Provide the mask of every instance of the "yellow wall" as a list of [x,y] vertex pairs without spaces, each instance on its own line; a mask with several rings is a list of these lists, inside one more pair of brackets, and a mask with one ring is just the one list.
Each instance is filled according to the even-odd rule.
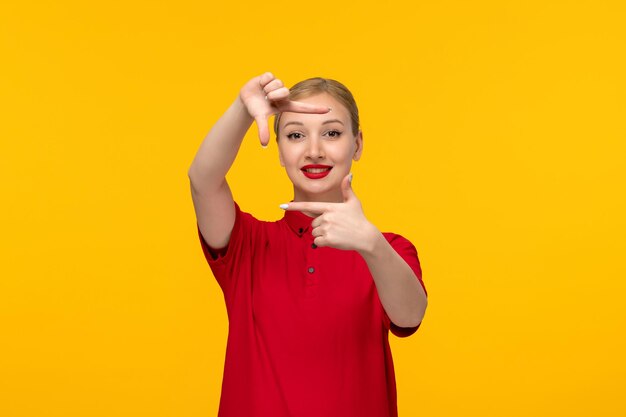
[[[401,416],[625,416],[626,404],[620,397],[626,384],[624,284],[626,91],[624,7],[621,1],[516,1],[344,2],[240,1],[217,7],[209,1],[13,2],[0,12],[0,202],[1,215],[0,288],[0,416],[215,416],[218,406],[228,323],[221,293],[200,251],[187,176],[188,168],[203,137],[249,78],[270,70],[289,85],[317,74],[340,80],[353,90],[360,106],[365,142],[363,159],[355,165],[353,185],[369,219],[382,230],[402,233],[417,246],[429,295],[429,308],[421,329],[408,339],[392,338]],[[228,178],[240,206],[269,221],[283,216],[277,205],[291,198],[290,183],[278,163],[275,143],[262,150],[252,129]]]

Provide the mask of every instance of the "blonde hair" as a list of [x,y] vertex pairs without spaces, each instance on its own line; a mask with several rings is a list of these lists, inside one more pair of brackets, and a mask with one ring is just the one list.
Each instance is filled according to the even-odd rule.
[[[358,108],[352,94],[346,86],[336,80],[318,77],[314,77],[299,82],[289,89],[289,100],[297,101],[298,99],[310,97],[322,93],[327,93],[341,103],[348,111],[350,115],[352,132],[355,137],[359,130],[359,119]],[[282,113],[278,113],[275,118],[274,125],[274,131],[276,135],[276,139],[278,142],[279,132],[279,123]]]

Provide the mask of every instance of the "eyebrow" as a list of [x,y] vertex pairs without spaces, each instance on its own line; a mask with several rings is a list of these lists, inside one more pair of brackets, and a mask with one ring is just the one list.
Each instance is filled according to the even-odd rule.
[[[338,119],[330,119],[325,121],[321,124],[327,124],[335,122],[337,122],[343,125],[344,123]],[[299,125],[303,125],[303,123],[301,122],[296,121],[292,121],[287,123],[282,127],[284,128],[291,124]]]

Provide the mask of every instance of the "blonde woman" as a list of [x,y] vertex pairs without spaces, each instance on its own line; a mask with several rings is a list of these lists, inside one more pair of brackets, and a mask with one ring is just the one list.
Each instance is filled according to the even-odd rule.
[[[413,244],[398,234],[381,232],[365,217],[361,204],[352,187],[351,164],[362,156],[364,136],[359,128],[358,110],[351,92],[342,84],[331,79],[313,78],[301,82],[289,89],[271,73],[267,72],[248,81],[225,113],[215,124],[201,145],[189,170],[198,234],[204,255],[223,292],[229,321],[229,331],[218,417],[397,417],[397,401],[394,367],[388,339],[389,330],[398,337],[407,337],[417,330],[425,314],[427,295],[416,250]],[[270,138],[268,118],[273,115],[280,162],[293,185],[293,199],[279,206],[286,211],[279,221],[262,221],[240,208],[234,200],[225,176],[233,163],[244,136],[254,121],[257,125],[261,145],[267,147]]]

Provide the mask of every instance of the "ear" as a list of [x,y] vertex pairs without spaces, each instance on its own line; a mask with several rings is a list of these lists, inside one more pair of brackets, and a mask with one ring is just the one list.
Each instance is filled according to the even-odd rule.
[[358,161],[360,158],[362,153],[363,147],[363,135],[361,130],[360,129],[355,139],[356,143],[356,148],[355,153],[353,157],[353,160]]

